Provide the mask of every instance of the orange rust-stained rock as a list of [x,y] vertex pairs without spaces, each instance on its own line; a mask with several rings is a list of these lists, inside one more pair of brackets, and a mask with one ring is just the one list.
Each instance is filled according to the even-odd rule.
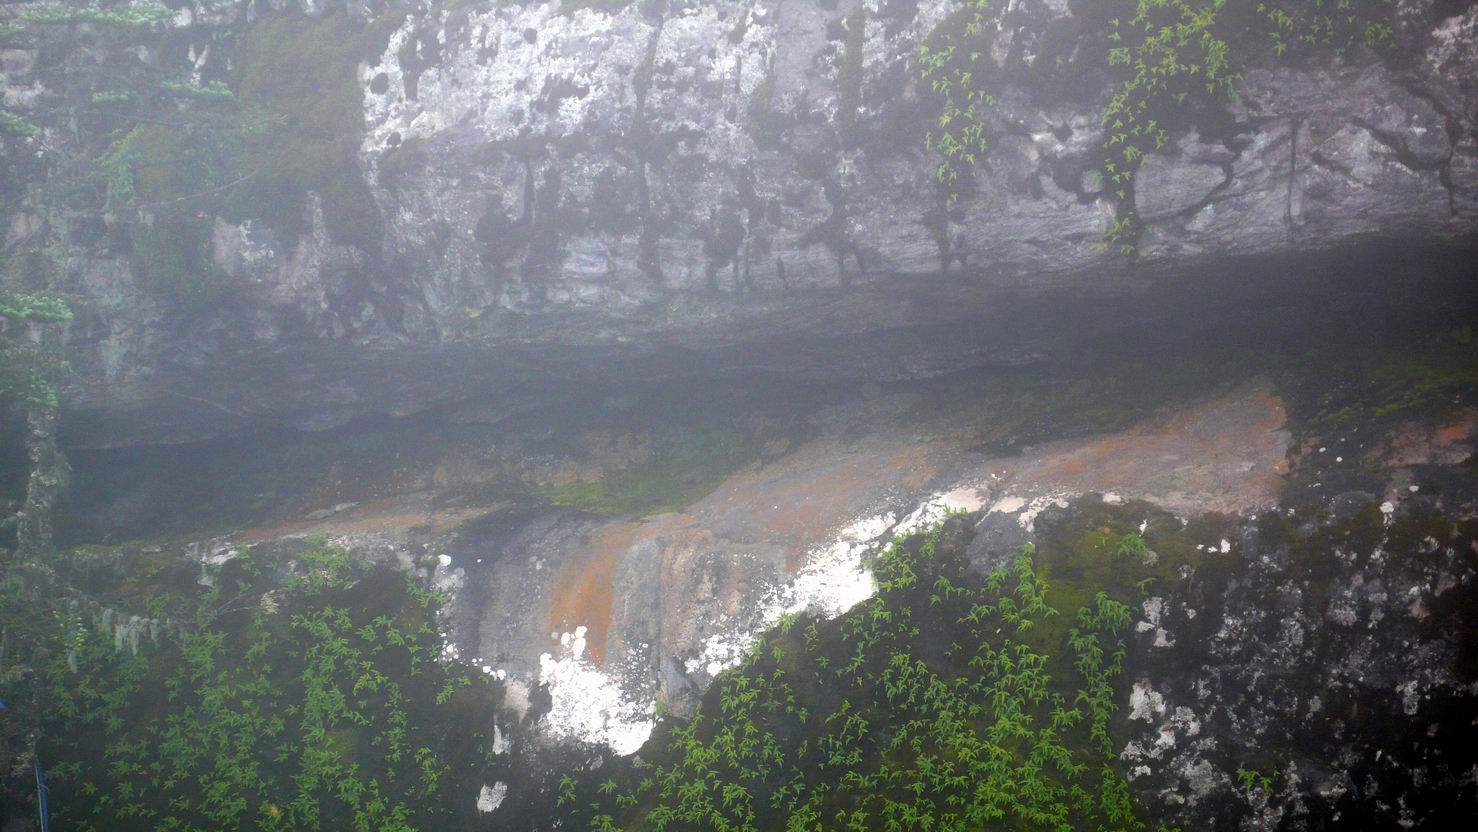
[[1401,425],[1381,445],[1368,454],[1368,461],[1380,465],[1399,467],[1437,463],[1442,464],[1457,464],[1473,452],[1473,436],[1478,430],[1478,409],[1465,408],[1447,414],[1434,425],[1422,422],[1412,422]]
[[644,531],[639,523],[616,522],[597,532],[586,550],[578,553],[558,571],[550,589],[547,620],[551,633],[568,633],[581,626],[586,627],[586,657],[599,666],[605,659],[612,620],[614,576],[626,553]]
[[850,447],[841,443],[826,441],[805,447],[797,458],[788,459],[734,476],[703,504],[711,505],[731,517],[754,517],[753,534],[787,545],[786,570],[793,574],[802,567],[807,549],[825,542],[833,531],[851,520],[881,484],[896,484],[909,489],[919,488],[940,470],[939,454],[946,449],[941,443],[914,443],[882,451],[872,447]]
[[[771,584],[803,569],[813,548],[830,543],[841,528],[887,504],[885,495],[914,493],[921,500],[931,486],[1029,497],[1098,491],[1151,500],[1172,509],[1238,511],[1275,501],[1286,467],[1287,434],[1283,406],[1266,382],[1254,382],[1213,399],[1146,421],[1126,431],[1088,439],[1050,443],[1009,458],[992,460],[975,455],[959,443],[894,435],[851,441],[824,439],[798,447],[780,459],[737,473],[685,511],[637,520],[605,520],[580,544],[564,551],[562,564],[549,578],[544,637],[586,626],[586,656],[595,664],[608,664],[638,648],[636,633],[624,629],[643,616],[655,620],[658,649],[667,656],[689,653],[711,633],[702,623],[718,616],[743,617]],[[655,546],[658,609],[630,619],[615,596],[616,576],[640,548]]]
[[232,538],[235,542],[246,545],[281,539],[304,533],[314,524],[310,521],[304,520],[299,520],[272,526],[250,528],[235,533]]
[[[465,580],[449,611],[468,660],[538,680],[542,653],[566,661],[569,647],[557,643],[559,636],[585,627],[582,658],[624,684],[644,674],[669,673],[716,643],[722,646],[786,584],[810,566],[813,553],[834,552],[839,535],[862,520],[900,520],[929,500],[957,508],[1015,504],[1018,512],[1038,502],[1093,491],[1157,503],[1173,511],[1241,511],[1273,503],[1280,490],[1289,440],[1282,404],[1266,381],[1253,381],[1212,400],[1181,406],[1121,432],[1020,448],[1014,456],[991,457],[966,433],[951,439],[923,438],[907,425],[825,436],[786,449],[763,463],[732,474],[707,495],[681,511],[638,519],[557,513],[497,542],[460,539],[459,564]],[[395,500],[358,506],[323,519],[286,526],[287,533],[366,534],[373,541],[392,526],[414,531],[448,529],[489,507],[447,509],[428,495],[409,495]],[[1443,440],[1462,445],[1460,426],[1441,430]],[[265,538],[285,531],[280,529],[250,532]],[[592,449],[610,445],[592,433]]]
[[1286,452],[1289,443],[1284,406],[1266,383],[1258,382],[1164,418],[1147,421],[1125,432],[1103,436],[1091,440],[1054,443],[1022,457],[1003,462],[993,469],[1005,490],[1020,494],[1108,492],[1155,501],[1173,510],[1235,511],[1274,502],[1287,467]]
[[1478,425],[1478,410],[1469,409],[1453,415],[1450,419],[1438,426],[1434,432],[1433,444],[1439,447],[1450,447],[1456,444],[1466,442],[1472,438],[1475,429]]

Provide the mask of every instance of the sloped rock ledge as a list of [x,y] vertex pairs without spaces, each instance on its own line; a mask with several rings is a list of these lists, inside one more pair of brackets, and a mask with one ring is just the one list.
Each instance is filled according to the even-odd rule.
[[[1325,319],[1375,303],[1397,316],[1422,316],[1426,310],[1471,308],[1471,270],[1478,248],[1401,249],[1364,246],[1319,257],[1234,257],[1196,275],[1168,269],[1109,275],[1054,291],[998,289],[952,277],[882,281],[867,289],[833,290],[739,302],[715,296],[689,299],[680,314],[636,313],[618,322],[601,312],[524,315],[495,342],[426,344],[411,342],[360,344],[339,340],[294,340],[218,354],[182,347],[163,367],[137,368],[111,381],[82,348],[73,354],[74,373],[64,413],[63,439],[72,448],[178,443],[280,430],[321,431],[371,419],[433,412],[456,421],[488,422],[617,386],[690,378],[762,376],[806,382],[884,382],[935,377],[973,367],[1030,365],[1081,352],[1104,338],[1131,338],[1146,327],[1181,329],[1277,318],[1291,331],[1309,314]],[[1393,281],[1404,286],[1399,294],[1388,293]]]

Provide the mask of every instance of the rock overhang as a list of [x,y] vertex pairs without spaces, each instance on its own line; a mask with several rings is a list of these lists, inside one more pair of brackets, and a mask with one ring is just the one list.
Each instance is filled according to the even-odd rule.
[[[308,195],[299,239],[290,242],[257,221],[214,222],[211,253],[231,279],[232,308],[186,314],[135,286],[117,252],[97,250],[77,259],[64,287],[76,300],[70,441],[82,445],[176,442],[276,428],[322,429],[374,414],[404,414],[459,401],[474,387],[506,394],[529,378],[708,372],[669,357],[681,353],[737,371],[809,372],[821,363],[879,378],[915,377],[980,361],[1022,359],[1002,342],[894,360],[883,350],[851,364],[838,342],[888,341],[894,331],[945,321],[1012,322],[1035,312],[1009,296],[1032,293],[1070,306],[1076,296],[1145,300],[1160,275],[1224,274],[1231,283],[1303,258],[1306,271],[1350,271],[1370,242],[1471,254],[1474,238],[1473,12],[1402,3],[1396,59],[1249,68],[1240,98],[1171,137],[1171,147],[1148,162],[1140,183],[1146,227],[1133,262],[1101,245],[1113,213],[1089,182],[1110,75],[1078,54],[1102,15],[1070,4],[1014,5],[1000,27],[992,118],[1000,135],[974,186],[941,210],[922,133],[929,121],[915,63],[919,45],[952,11],[950,2],[910,4],[637,3],[578,8],[556,3],[417,5],[312,4],[312,17],[346,14],[365,25],[370,44],[356,73],[366,125],[357,142],[361,195],[383,218],[383,239],[366,251],[336,235],[326,196]],[[182,15],[169,36],[192,42],[197,72],[220,73],[232,50],[206,41],[272,16],[214,5]],[[777,357],[769,346],[782,340],[794,351]],[[271,392],[254,396],[237,377]]]

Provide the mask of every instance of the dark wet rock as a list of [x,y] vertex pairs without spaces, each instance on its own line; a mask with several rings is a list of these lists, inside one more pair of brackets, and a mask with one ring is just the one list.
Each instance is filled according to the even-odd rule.
[[972,569],[984,574],[1009,563],[1021,546],[1030,541],[1030,536],[1016,515],[998,512],[984,514],[975,526],[973,539],[966,550],[966,555]]
[[[1387,512],[1371,501],[1352,513],[1357,495],[1342,495],[1325,519],[1301,523],[1275,516],[1245,522],[1228,554],[1213,553],[1193,578],[1166,594],[1146,599],[1126,674],[1130,682],[1129,721],[1136,729],[1120,755],[1136,788],[1187,828],[1291,829],[1380,828],[1446,829],[1461,826],[1478,804],[1478,788],[1471,780],[1477,737],[1470,717],[1476,697],[1470,607],[1478,585],[1473,528],[1404,504]],[[1238,771],[1268,776],[1249,788]]]
[[1340,493],[1331,499],[1329,509],[1332,519],[1337,522],[1346,521],[1371,504],[1375,497],[1372,493],[1356,491]]

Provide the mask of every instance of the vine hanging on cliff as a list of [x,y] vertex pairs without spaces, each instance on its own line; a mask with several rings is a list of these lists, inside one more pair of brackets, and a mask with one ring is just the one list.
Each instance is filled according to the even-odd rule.
[[55,377],[63,364],[55,339],[44,337],[33,338],[30,331],[35,327],[43,328],[72,320],[72,312],[68,304],[60,298],[49,295],[8,293],[0,292],[0,397],[11,394],[32,407],[53,410],[59,405]]
[[1111,20],[1109,66],[1123,68],[1127,75],[1102,115],[1106,135],[1101,170],[1103,186],[1119,207],[1118,216],[1106,234],[1104,242],[1132,255],[1141,226],[1133,208],[1133,180],[1147,153],[1163,150],[1169,135],[1162,123],[1167,105],[1181,106],[1191,94],[1235,96],[1235,85],[1242,75],[1231,67],[1229,46],[1216,27],[1226,0],[1198,4],[1184,0],[1139,0],[1135,15],[1126,22],[1118,18]]
[[942,110],[933,129],[926,134],[925,145],[940,156],[936,171],[936,180],[949,192],[951,201],[957,198],[960,174],[974,165],[989,148],[985,117],[986,110],[996,102],[982,85],[980,75],[985,69],[983,27],[993,18],[989,0],[967,0],[963,9],[941,26],[921,45],[919,59],[923,79],[929,83],[931,92],[943,98]]
[[[1134,207],[1134,177],[1148,155],[1167,148],[1172,122],[1182,118],[1191,104],[1235,100],[1245,66],[1262,57],[1287,60],[1306,58],[1319,51],[1339,61],[1358,48],[1376,49],[1392,43],[1393,0],[1108,0],[1123,12],[1108,21],[1108,64],[1119,80],[1102,115],[1104,142],[1098,165],[1103,197],[1115,206],[1115,218],[1105,233],[1105,245],[1132,256],[1144,227]],[[1000,18],[987,0],[964,0],[961,8],[939,25],[920,47],[920,72],[942,109],[925,138],[926,147],[940,156],[935,177],[952,202],[957,200],[963,176],[988,150],[985,115],[994,102],[983,81],[995,35],[986,25]]]
[[1132,256],[1144,226],[1134,206],[1134,178],[1148,154],[1164,150],[1170,136],[1166,124],[1194,100],[1235,100],[1243,71],[1260,49],[1271,51],[1275,59],[1317,48],[1330,49],[1337,61],[1358,45],[1374,48],[1391,42],[1392,33],[1388,12],[1393,0],[1374,0],[1357,5],[1355,0],[1283,0],[1282,4],[1241,0],[1137,0],[1132,17],[1111,19],[1109,63],[1122,77],[1102,117],[1106,137],[1099,170],[1105,193],[1117,206],[1116,219],[1105,234],[1105,244]]

